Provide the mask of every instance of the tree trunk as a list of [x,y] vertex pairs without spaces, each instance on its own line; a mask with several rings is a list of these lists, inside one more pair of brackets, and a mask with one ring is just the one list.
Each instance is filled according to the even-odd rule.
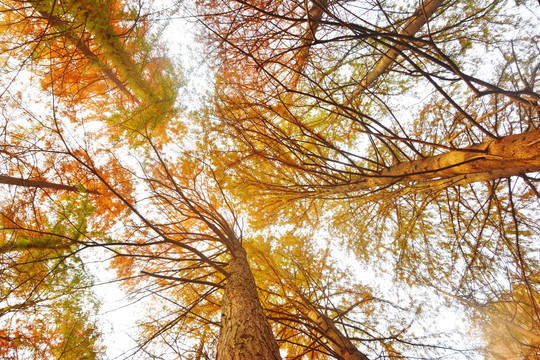
[[307,20],[308,20],[306,32],[302,39],[302,44],[297,54],[295,55],[296,63],[295,71],[292,77],[291,84],[290,86],[292,90],[296,90],[300,77],[305,67],[311,47],[315,39],[315,35],[320,24],[321,19],[328,7],[328,0],[317,0],[312,2],[312,7],[307,12]]
[[[394,49],[388,50],[375,65],[371,71],[363,78],[358,87],[352,94],[347,104],[349,104],[371,85],[395,63],[400,51],[405,49],[405,46],[401,45],[396,45]],[[429,0],[422,3],[400,33],[400,35],[413,36],[426,24],[429,19],[442,4],[443,4],[444,0]]]
[[[535,129],[518,135],[510,135],[498,140],[476,144],[463,149],[455,150],[439,155],[413,161],[400,163],[386,168],[376,174],[354,176],[348,184],[332,186],[315,192],[319,195],[335,195],[364,190],[375,190],[405,181],[432,181],[438,179],[456,179],[459,185],[476,181],[490,180],[518,175],[527,173],[540,171],[540,130]],[[476,174],[480,176],[469,176],[466,180],[457,177]],[[452,187],[452,181],[447,185]],[[428,185],[425,190],[431,190]]]
[[289,283],[294,292],[308,310],[307,316],[313,323],[320,334],[329,341],[330,345],[335,352],[340,355],[343,360],[370,360],[365,354],[358,350],[356,346],[352,343],[350,339],[339,330],[332,319],[320,312],[315,304],[311,303],[296,286],[293,280],[289,278]]
[[345,360],[370,360],[367,356],[358,350],[354,344],[343,334],[339,330],[331,319],[316,310],[312,309],[308,314],[308,316],[317,326],[318,331],[327,339],[329,340],[332,348],[335,351]]
[[70,24],[66,21],[55,15],[51,14],[48,10],[41,2],[29,1],[29,2],[43,18],[47,20],[49,25],[57,29],[59,33],[71,42],[76,48],[83,55],[92,63],[99,68],[106,77],[115,84],[118,88],[132,99],[136,101],[136,99],[132,93],[127,89],[124,83],[117,76],[112,69],[107,66],[85,43],[82,39],[77,37],[71,29]]
[[[19,186],[36,188],[45,189],[50,189],[70,191],[75,192],[79,192],[81,189],[75,186],[53,183],[41,180],[32,180],[20,178],[13,177],[5,175],[0,175],[0,184],[3,184]],[[95,194],[99,194],[99,192],[92,190],[85,190],[89,193]]]
[[222,302],[222,326],[217,347],[217,360],[280,360],[281,358],[276,340],[260,303],[254,278],[249,267],[245,250],[238,244],[232,251],[232,256],[228,270],[229,274]]

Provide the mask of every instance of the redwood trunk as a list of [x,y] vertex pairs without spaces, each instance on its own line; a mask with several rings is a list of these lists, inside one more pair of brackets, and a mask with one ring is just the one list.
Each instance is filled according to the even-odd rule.
[[337,328],[332,320],[324,315],[315,310],[311,310],[307,316],[317,325],[317,328],[325,338],[329,340],[332,348],[345,360],[370,360],[367,356],[358,350],[354,344]]
[[270,326],[264,313],[258,297],[256,285],[248,263],[245,250],[238,244],[232,252],[232,258],[229,264],[229,273],[222,303],[222,326],[217,348],[217,360],[280,360],[281,358],[278,347]]
[[449,181],[448,186],[461,185],[477,181],[491,180],[540,171],[540,130],[532,130],[521,134],[507,136],[499,140],[480,143],[463,149],[450,151],[444,154],[413,161],[400,163],[384,169],[378,174],[366,176],[358,176],[347,184],[334,186],[318,191],[318,194],[325,195],[341,194],[363,190],[381,188],[404,181],[427,182],[439,179],[456,180],[456,185]]

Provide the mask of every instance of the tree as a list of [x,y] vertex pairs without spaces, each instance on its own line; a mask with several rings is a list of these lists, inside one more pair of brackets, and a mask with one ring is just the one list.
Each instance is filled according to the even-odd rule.
[[[229,130],[230,141],[225,149],[218,140],[214,150],[221,155],[224,178],[247,203],[259,226],[272,221],[301,226],[321,226],[321,220],[334,219],[330,231],[358,254],[375,262],[386,252],[394,254],[395,271],[410,282],[452,287],[454,291],[498,298],[518,284],[527,290],[528,308],[534,319],[537,289],[532,276],[539,264],[529,255],[535,253],[533,242],[539,229],[526,219],[538,193],[534,183],[538,165],[538,94],[534,92],[537,63],[529,49],[537,48],[524,17],[519,20],[523,30],[516,38],[508,38],[503,29],[513,21],[508,18],[501,27],[494,26],[494,18],[512,10],[505,2],[465,4],[437,4],[429,13],[434,17],[422,29],[406,30],[417,18],[412,11],[398,19],[397,3],[374,4],[373,10],[358,11],[354,2],[312,2],[312,8],[293,1],[268,4],[254,1],[222,2],[200,2],[199,12],[205,27],[205,37],[213,52],[217,52],[216,109],[205,124],[221,132]],[[500,164],[484,162],[491,150],[522,138],[526,144],[499,152]],[[470,60],[471,52],[481,45],[496,61],[493,72],[482,59]],[[505,289],[484,294],[478,287],[493,280]],[[418,104],[409,114],[402,110],[401,99]],[[514,156],[519,149],[532,149],[522,160]],[[418,98],[428,88],[434,89],[426,101]],[[513,176],[521,180],[500,181]]]
[[[523,30],[532,30],[523,16],[515,17],[505,1],[455,4],[433,0],[406,7],[399,2],[374,2],[362,10],[358,2],[320,1],[198,1],[195,7],[216,73],[216,96],[208,111],[178,117],[178,72],[159,41],[160,32],[149,25],[168,13],[151,5],[116,1],[64,2],[32,1],[3,3],[4,40],[1,59],[14,71],[5,87],[11,114],[19,115],[19,128],[6,115],[2,176],[9,194],[3,208],[3,250],[12,256],[4,271],[31,267],[27,292],[17,285],[15,274],[9,279],[30,305],[42,284],[55,284],[48,267],[85,259],[77,254],[96,247],[113,255],[113,266],[131,296],[149,299],[148,316],[141,325],[140,355],[151,357],[239,359],[322,358],[351,359],[425,357],[458,352],[457,347],[423,340],[403,314],[415,315],[386,300],[374,299],[368,285],[351,279],[330,260],[330,249],[351,249],[360,260],[394,276],[385,286],[427,286],[449,294],[498,323],[505,323],[524,348],[535,349],[537,331],[538,267],[533,239],[539,234],[534,215],[535,174],[538,170],[538,113],[534,40],[524,35],[509,40],[505,31],[519,20]],[[98,356],[96,332],[89,315],[76,304],[57,302],[77,316],[51,328],[47,356],[64,356],[69,348],[73,357]],[[43,91],[34,90],[41,107],[39,117],[15,82],[27,68],[40,80]],[[491,77],[478,73],[484,66],[471,52],[480,46],[501,57]],[[426,97],[406,115],[399,106],[403,98]],[[53,286],[44,287],[50,305],[58,294]],[[84,334],[88,342],[73,345],[73,331]],[[314,241],[321,234],[333,240],[325,248]],[[67,265],[64,279],[77,278],[78,272]],[[20,254],[36,256],[35,264]]]
[[[45,150],[56,155],[54,159],[86,175],[99,190],[88,200],[95,208],[97,213],[92,215],[93,222],[84,226],[75,226],[76,234],[73,239],[67,235],[63,235],[68,242],[52,238],[43,239],[43,247],[40,239],[10,244],[9,249],[26,246],[62,250],[66,247],[75,253],[89,247],[105,247],[118,255],[118,266],[125,274],[136,269],[130,259],[140,258],[143,265],[140,275],[156,279],[159,289],[165,280],[172,280],[181,284],[209,286],[213,289],[207,296],[217,289],[224,289],[224,294],[219,294],[221,310],[224,314],[222,324],[223,329],[218,354],[226,359],[233,353],[244,358],[258,357],[276,359],[280,357],[277,346],[258,300],[255,284],[251,275],[234,216],[226,218],[231,206],[224,206],[225,217],[215,207],[224,198],[217,185],[213,190],[208,183],[212,178],[202,172],[204,168],[193,158],[187,160],[179,156],[177,165],[170,165],[159,149],[161,145],[159,138],[157,144],[146,133],[133,131],[132,136],[137,136],[137,146],[130,149],[141,160],[140,167],[122,163],[115,149],[103,148],[87,140],[99,141],[100,137],[90,137],[84,133],[81,142],[80,133],[66,131],[72,126],[69,122],[61,123],[55,115],[46,120],[40,119],[41,127],[50,137],[47,144],[59,147],[52,151],[50,147]],[[47,219],[5,217],[11,226],[3,229],[48,235],[51,231],[29,228],[24,226],[40,227]],[[40,186],[36,183],[25,181],[28,191],[48,193],[50,186]],[[172,277],[167,274],[167,265],[179,263],[187,264],[185,268],[175,268]],[[150,197],[145,193],[139,194],[135,189],[135,185],[147,187]],[[158,268],[154,269],[151,259],[157,251]],[[123,230],[113,231],[118,222],[124,226]],[[138,207],[143,203],[149,207],[142,212]],[[254,337],[261,341],[261,346],[255,347]],[[248,305],[253,309],[249,314],[244,311]],[[53,190],[72,190],[71,186]],[[205,302],[205,297],[199,297],[196,302]],[[24,212],[11,211],[20,217]],[[49,207],[45,210],[50,214],[53,208]],[[167,286],[159,292],[167,293]],[[246,338],[252,339],[247,347]],[[19,264],[20,260],[15,258],[14,263]],[[128,146],[121,151],[130,151]],[[171,222],[162,222],[167,217]],[[69,251],[66,257],[73,258]],[[22,206],[23,211],[28,204]]]
[[[2,202],[2,274],[6,285],[2,292],[2,354],[9,357],[33,358],[92,359],[102,357],[101,336],[94,318],[98,308],[89,289],[93,284],[81,264],[80,252],[108,242],[101,229],[108,229],[124,210],[105,188],[97,190],[98,182],[63,150],[67,144],[58,143],[60,128],[42,114],[36,116],[32,110],[32,100],[44,100],[36,88],[27,99],[14,77],[3,84],[3,105],[2,183],[11,187],[3,189],[6,201]],[[77,3],[37,2],[3,2],[2,20],[6,26],[2,36],[8,40],[2,43],[2,57],[7,69],[16,68],[9,75],[24,73],[24,65],[32,64],[34,75],[41,75],[42,86],[53,93],[52,120],[59,116],[80,126],[79,114],[82,108],[88,114],[94,109],[94,116],[114,120],[106,110],[130,111],[137,122],[124,127],[154,128],[160,122],[152,112],[163,114],[171,111],[171,103],[163,100],[174,93],[174,87],[166,82],[160,73],[167,64],[156,65],[156,60],[148,57],[157,51],[144,50],[148,45],[140,32],[134,31],[104,15],[102,5],[115,13],[119,4],[86,3],[87,9],[81,9]],[[132,57],[137,52],[142,56],[144,51],[147,56],[139,67]],[[111,106],[110,95],[126,107],[118,110]],[[105,176],[114,176],[114,183],[123,179],[113,171],[105,171]],[[114,160],[100,165],[114,169]],[[97,137],[87,137],[84,141],[99,141]],[[111,83],[118,88],[119,92],[111,91]],[[119,188],[129,188],[129,184],[124,182]],[[86,191],[98,197],[87,198]],[[66,191],[83,194],[66,195]],[[41,102],[42,109],[46,109],[46,102]],[[145,98],[137,98],[132,91]],[[63,100],[56,104],[55,98]],[[86,122],[93,120],[91,115]]]
[[[208,33],[224,53],[218,65],[224,80],[219,83],[220,108],[218,115],[231,130],[231,137],[236,138],[243,158],[253,158],[290,171],[271,177],[267,171],[250,176],[258,183],[266,183],[272,192],[278,191],[304,194],[313,192],[315,196],[353,192],[356,196],[385,189],[403,180],[408,188],[411,180],[421,185],[433,179],[435,189],[476,181],[484,181],[538,171],[538,148],[522,158],[512,156],[513,152],[505,152],[501,163],[469,168],[462,163],[475,163],[480,152],[485,154],[491,140],[501,141],[506,135],[522,131],[509,129],[505,135],[481,125],[475,118],[487,123],[487,118],[501,116],[509,105],[531,112],[532,118],[522,117],[521,128],[535,128],[534,118],[537,104],[522,97],[519,92],[503,90],[501,80],[497,86],[464,74],[454,60],[439,49],[437,41],[447,42],[443,35],[454,28],[430,29],[431,33],[411,39],[413,45],[404,43],[404,34],[389,31],[382,33],[350,23],[351,19],[339,19],[339,9],[327,9],[327,17],[340,20],[326,22],[328,35],[321,35],[321,47],[337,55],[319,60],[313,65],[313,71],[303,73],[305,88],[298,88],[287,81],[289,63],[275,56],[294,56],[296,48],[283,39],[281,47],[269,49],[260,45],[276,36],[274,32],[291,23],[284,39],[300,42],[304,32],[293,30],[304,25],[310,16],[288,17],[289,7],[265,9],[255,4],[240,2],[238,10],[200,15],[205,19],[215,17],[220,24],[226,24],[231,13],[233,33],[225,33],[229,28],[209,28]],[[417,72],[442,95],[433,101],[449,102],[447,110],[464,119],[466,128],[478,130],[462,140],[457,135],[464,132],[459,125],[455,127],[455,135],[444,123],[430,126],[444,126],[448,129],[442,137],[438,134],[428,135],[421,123],[429,120],[419,118],[415,128],[406,123],[401,124],[392,111],[390,100],[378,99],[388,115],[379,112],[371,115],[365,106],[357,107],[352,100],[345,97],[354,79],[340,79],[339,67],[353,62],[339,56],[350,42],[351,49],[345,56],[361,58],[363,62],[367,56],[354,53],[358,48],[355,42],[365,39],[378,42],[396,52],[402,47],[440,70],[424,70],[401,50],[400,55],[406,58],[398,71],[417,81]],[[474,97],[507,97],[510,102],[504,107],[487,110],[484,115],[476,113],[472,98],[450,97],[449,91],[470,91]],[[535,145],[538,132],[524,132],[528,145]],[[384,70],[369,71],[367,78],[381,78]],[[463,100],[469,103],[470,112],[456,102]],[[253,28],[260,24],[254,18],[267,20],[258,31]],[[488,89],[486,94],[476,90],[477,83]],[[245,33],[252,31],[250,42],[244,42]],[[338,36],[337,31],[351,31],[350,35]],[[246,67],[233,66],[240,61],[248,62]],[[327,74],[319,68],[331,68],[333,73]],[[467,89],[458,89],[460,78]],[[478,141],[482,136],[490,138],[487,142]],[[384,55],[384,59],[393,58],[397,55]],[[353,19],[362,22],[360,18],[352,13]],[[483,40],[489,47],[491,38]],[[519,66],[535,67],[533,63]],[[453,160],[435,165],[437,161]],[[527,89],[522,96],[530,96]],[[401,75],[400,82],[408,79]],[[438,58],[427,51],[436,52]],[[207,7],[216,5],[211,1]],[[472,10],[483,12],[489,9]],[[388,127],[385,122],[394,122]]]
[[[80,248],[78,240],[84,232],[85,220],[91,211],[88,207],[88,202],[82,198],[58,210],[58,214],[36,220],[35,228],[24,228],[22,224],[24,209],[18,209],[18,216],[10,216],[14,208],[5,206],[1,212],[2,236],[0,248],[2,285],[1,289],[0,330],[1,336],[0,351],[5,358],[28,358],[97,359],[104,353],[101,344],[101,333],[97,328],[95,317],[100,306],[89,289],[93,283],[92,276],[86,271],[78,254]],[[56,223],[51,224],[46,221],[56,216]]]
[[[139,274],[155,279],[159,297],[166,297],[167,293],[180,304],[190,304],[179,316],[156,330],[150,337],[149,341],[168,330],[189,315],[194,314],[209,323],[216,322],[210,314],[208,321],[200,313],[211,313],[217,304],[221,309],[220,333],[216,351],[217,359],[252,359],[280,359],[278,347],[259,301],[255,284],[242,243],[242,237],[237,218],[230,204],[218,184],[212,184],[213,180],[203,163],[192,157],[183,158],[180,151],[174,161],[167,159],[153,144],[151,139],[147,138],[145,143],[149,145],[147,162],[141,170],[139,181],[147,186],[148,192],[141,199],[133,198],[130,193],[126,196],[103,176],[100,171],[85,159],[72,155],[98,177],[131,211],[133,218],[129,227],[133,229],[109,245],[117,255],[116,265],[121,276],[128,279],[128,284],[137,285]],[[217,300],[214,293],[218,288],[224,290]]]
[[[55,95],[66,99],[72,113],[74,104],[83,103],[86,111],[97,111],[97,116],[112,123],[113,129],[119,126],[124,129],[151,129],[166,122],[175,112],[174,103],[179,80],[172,72],[172,65],[161,57],[159,44],[151,42],[149,22],[141,13],[143,9],[134,4],[123,3],[119,1],[93,1],[84,3],[68,1],[61,3],[41,1],[7,2],[3,4],[3,20],[7,28],[2,34],[11,40],[5,42],[1,52],[14,56],[13,51],[18,50],[22,56],[22,66],[31,59],[35,62],[34,74],[41,72],[42,87],[52,89]],[[13,67],[17,64],[9,57],[5,65]]]
[[[355,312],[355,308],[362,308],[361,313],[367,315],[376,300],[371,293],[371,289],[355,282],[351,274],[340,269],[338,265],[331,260],[327,249],[325,253],[317,253],[313,250],[317,248],[312,240],[312,236],[296,236],[293,232],[280,237],[280,242],[260,239],[250,250],[257,266],[255,270],[264,300],[264,305],[275,324],[277,338],[281,343],[289,358],[300,358],[305,355],[314,358],[325,358],[329,355],[336,358],[356,360],[367,360],[367,356],[355,346],[352,340],[355,324],[347,314]],[[395,354],[390,341],[385,343],[387,339],[373,334],[376,330],[365,319],[361,329],[362,334],[381,347],[391,356]],[[377,346],[371,345],[369,350],[372,354]],[[336,315],[331,318],[328,314]]]

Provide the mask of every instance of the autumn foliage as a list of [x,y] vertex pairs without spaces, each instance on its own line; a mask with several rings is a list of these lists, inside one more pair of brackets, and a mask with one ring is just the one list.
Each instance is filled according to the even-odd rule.
[[[137,346],[126,358],[235,359],[392,359],[484,356],[531,359],[538,356],[540,333],[537,182],[540,169],[540,136],[536,21],[527,11],[535,2],[425,0],[413,4],[399,1],[243,1],[199,0],[193,3],[108,0],[5,0],[0,6],[1,115],[0,169],[0,357],[18,359],[105,359],[92,264],[105,261],[129,299],[145,305],[138,327]],[[202,52],[190,59],[187,50],[179,61],[168,50],[188,27]],[[443,311],[463,314],[464,331],[439,331],[432,325]],[[204,67],[209,94],[190,93],[196,66]],[[171,37],[165,25],[182,23]]]

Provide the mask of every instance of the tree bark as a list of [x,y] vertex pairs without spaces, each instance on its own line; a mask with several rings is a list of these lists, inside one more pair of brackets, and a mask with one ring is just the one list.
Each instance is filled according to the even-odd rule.
[[370,360],[367,356],[358,350],[354,344],[337,328],[332,320],[313,308],[308,314],[308,316],[317,326],[318,331],[327,339],[329,340],[332,348],[335,351],[345,360]]
[[281,358],[276,340],[260,303],[254,278],[249,267],[245,250],[239,244],[231,251],[232,257],[228,267],[229,276],[226,285],[222,303],[222,326],[217,347],[217,360],[280,360]]
[[[19,186],[36,188],[62,190],[75,192],[79,192],[80,190],[78,187],[69,185],[58,184],[40,180],[32,180],[20,178],[13,177],[5,175],[0,175],[0,184],[3,184]],[[92,190],[85,190],[89,193],[95,194],[99,194],[99,192]]]
[[329,341],[330,345],[335,352],[340,355],[343,360],[370,360],[365,354],[358,350],[356,346],[352,343],[350,339],[339,330],[332,319],[321,313],[315,305],[309,301],[297,287],[292,279],[288,278],[289,284],[296,295],[302,302],[307,309],[307,316],[315,326],[318,332]]
[[[406,47],[402,45],[396,45],[394,49],[388,50],[375,65],[371,71],[363,78],[359,85],[349,98],[348,104],[349,104],[370,86],[395,63],[400,51]],[[400,33],[400,35],[411,36],[415,35],[427,22],[428,20],[444,2],[444,0],[429,0],[422,3]]]
[[[454,150],[443,154],[409,162],[404,162],[385,168],[377,174],[369,175],[359,175],[352,179],[348,184],[331,186],[315,191],[319,195],[332,195],[385,187],[405,181],[431,181],[437,179],[457,179],[459,185],[476,181],[490,180],[518,175],[527,173],[540,171],[540,130],[536,129],[517,135],[510,135],[498,140],[485,142],[473,145],[463,149]],[[472,176],[462,179],[456,177],[469,175],[476,174],[480,176]],[[451,181],[447,186],[453,186]]]

